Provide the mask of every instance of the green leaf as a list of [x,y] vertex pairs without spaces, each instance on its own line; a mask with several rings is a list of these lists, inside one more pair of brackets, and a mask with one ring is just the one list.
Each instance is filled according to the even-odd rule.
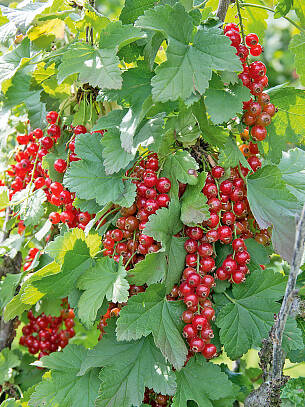
[[93,125],[92,131],[107,129],[115,128],[119,128],[121,122],[126,113],[126,109],[118,109],[110,111],[107,115],[106,115],[99,118],[94,126]]
[[93,349],[89,351],[86,360],[84,360],[79,373],[81,375],[87,372],[88,369],[95,367],[103,367],[100,376],[102,382],[100,390],[100,394],[96,402],[96,406],[102,407],[111,406],[129,407],[137,405],[140,406],[143,399],[145,387],[153,388],[155,392],[165,394],[173,395],[176,389],[174,374],[170,367],[166,363],[161,353],[155,346],[151,336],[136,341],[126,342],[117,342],[114,330],[115,325],[113,320],[111,320],[101,341]]
[[128,272],[128,280],[130,284],[143,285],[145,284],[150,285],[159,282],[164,279],[167,271],[167,265],[166,256],[163,250],[155,253],[150,253],[145,256],[145,259],[137,263],[133,269]]
[[13,24],[15,28],[15,33],[18,29],[25,33],[27,29],[34,19],[38,15],[43,12],[46,8],[50,6],[50,2],[37,2],[33,3],[28,3],[22,7],[11,8],[0,5],[0,9],[2,13],[2,15],[8,18],[11,24]]
[[180,206],[178,201],[172,200],[168,208],[162,208],[158,210],[156,214],[151,215],[149,220],[146,224],[145,229],[145,234],[153,237],[157,241],[161,242],[164,249],[168,265],[168,268],[164,280],[168,292],[170,292],[174,285],[178,283],[184,267],[185,257],[186,253],[184,247],[185,238],[175,237],[175,236],[182,228],[182,224],[180,220]]
[[12,203],[16,203],[22,201],[19,207],[19,213],[20,217],[24,222],[25,226],[34,226],[38,224],[42,217],[44,213],[44,209],[43,204],[47,199],[45,194],[43,190],[39,189],[33,192],[33,188],[30,189],[28,187],[23,190],[15,194],[12,200]]
[[206,108],[202,97],[200,100],[192,105],[192,111],[196,118],[202,134],[203,139],[210,144],[218,146],[223,147],[225,143],[229,136],[229,132],[220,126],[214,126],[207,117]]
[[192,185],[196,185],[198,180],[198,176],[196,171],[199,167],[197,163],[193,157],[188,152],[184,150],[180,150],[171,154],[167,156],[165,161],[163,170],[162,175],[170,179],[172,184],[171,192],[172,196],[177,196],[179,187],[178,186],[178,181]]
[[305,24],[305,5],[303,1],[301,0],[293,0],[293,7],[300,21],[302,26]]
[[219,155],[218,163],[225,168],[235,167],[241,164],[245,167],[250,169],[251,168],[248,163],[247,161],[239,149],[234,139],[230,137],[229,137],[226,142]]
[[123,182],[124,171],[107,176],[102,159],[103,148],[100,142],[100,136],[97,132],[90,136],[82,134],[77,137],[76,144],[76,153],[83,160],[75,162],[72,162],[65,174],[64,181],[65,186],[71,191],[76,193],[77,197],[81,199],[88,200],[95,199],[98,204],[102,206],[110,202],[116,203],[122,206],[131,206],[135,198],[135,185],[128,180]]
[[110,301],[115,303],[120,302],[120,303],[128,301],[129,291],[128,293],[129,285],[125,277],[127,273],[124,267],[116,263],[113,259],[108,258],[98,259],[95,265],[78,279],[77,284],[78,288],[84,291],[81,296],[78,303],[78,315],[80,319],[88,329],[92,326],[96,318],[98,310],[102,305],[105,297]]
[[187,353],[187,348],[180,334],[181,324],[181,319],[179,315],[185,308],[181,302],[168,301],[165,295],[166,293],[165,286],[160,284],[155,284],[148,287],[144,293],[140,293],[130,298],[127,305],[121,310],[117,325],[117,336],[118,340],[137,340],[143,336],[147,336],[152,332],[156,346],[160,349],[162,353],[176,369],[180,369],[183,365],[185,361]]
[[220,124],[228,121],[237,115],[242,113],[243,109],[243,101],[250,99],[250,92],[239,80],[239,83],[230,87],[226,89],[221,89],[209,88],[205,93],[205,102],[208,113],[211,117],[212,122],[215,124]]
[[[41,382],[42,378],[44,372],[40,369],[34,368],[30,365],[35,361],[36,358],[28,353],[23,353],[19,369],[18,376],[13,381],[18,384],[23,392],[29,390],[30,387],[34,386],[40,382]],[[23,393],[23,398],[25,398],[25,394]],[[27,395],[28,397],[28,391]]]
[[12,274],[8,273],[5,277],[0,283],[0,308],[4,308],[7,304],[10,300],[11,301],[15,294],[15,291],[20,282],[22,275],[21,273],[16,274]]
[[30,39],[26,38],[12,51],[1,56],[0,61],[0,85],[3,81],[12,77],[16,72],[21,65],[23,58],[30,58]]
[[293,87],[284,87],[286,88],[276,89],[270,92],[271,102],[278,108],[278,112],[274,116],[271,124],[268,128],[268,137],[267,139],[269,147],[268,158],[273,162],[278,164],[282,156],[282,151],[287,150],[287,143],[297,143],[301,137],[305,124],[305,117],[304,113],[305,107],[305,94],[304,90],[292,88]]
[[154,7],[156,1],[152,0],[125,0],[125,3],[120,15],[120,20],[121,20],[123,24],[127,24],[134,23],[137,18],[144,13],[144,11],[152,7]]
[[101,33],[100,48],[105,49],[116,49],[118,50],[127,45],[135,41],[146,37],[145,33],[141,32],[141,30],[137,28],[132,25],[122,25],[122,21],[117,21],[109,23],[107,26]]
[[247,183],[248,193],[248,199],[251,210],[260,228],[265,229],[273,224],[272,239],[274,249],[286,260],[290,262],[292,258],[295,236],[296,222],[295,217],[300,208],[300,204],[297,200],[295,196],[291,194],[281,176],[280,170],[274,166],[269,165],[264,167],[248,177]]
[[7,187],[1,186],[0,189],[0,210],[2,210],[6,208],[9,204],[10,201],[9,196],[9,191]]
[[192,39],[193,24],[192,19],[187,13],[182,5],[178,3],[171,7],[168,5],[158,6],[153,9],[147,10],[136,22],[136,26],[146,29],[160,32],[169,40],[169,45],[166,52],[167,56],[167,61],[158,66],[156,70],[156,75],[152,80],[152,91],[154,100],[165,102],[169,100],[176,100],[180,97],[185,100],[196,90],[202,95],[208,87],[208,83],[211,78],[213,69],[233,71],[237,71],[241,68],[240,63],[229,44],[228,40],[220,31],[213,29],[199,29],[195,35],[194,39]]
[[46,253],[55,260],[58,264],[62,265],[63,263],[65,254],[69,251],[72,251],[77,239],[83,240],[88,246],[90,252],[90,256],[93,257],[99,252],[101,243],[101,237],[98,233],[85,235],[84,231],[78,228],[74,228],[67,232],[62,235],[57,236],[54,240],[47,245],[46,249]]
[[4,348],[0,353],[0,383],[2,386],[5,382],[9,381],[14,377],[14,373],[13,368],[17,367],[20,365],[20,361],[17,355],[11,350],[7,348]]
[[296,70],[297,74],[299,75],[300,81],[303,86],[305,85],[305,70],[304,66],[305,56],[305,35],[302,31],[301,33],[293,36],[289,45],[289,50],[293,53]]
[[207,363],[202,355],[196,355],[196,357],[191,358],[186,367],[185,367],[178,372],[176,372],[177,390],[173,400],[172,407],[188,407],[188,400],[193,400],[201,407],[214,407],[212,400],[216,400],[233,396],[232,384],[228,379],[227,375],[221,371],[220,367],[211,363]]
[[12,108],[20,104],[24,104],[28,113],[28,116],[31,123],[31,127],[43,127],[46,123],[45,117],[46,115],[46,111],[45,104],[41,104],[40,95],[43,89],[39,87],[33,87],[31,81],[31,76],[21,69],[17,71],[11,81],[10,87],[8,89],[5,95],[5,107]]
[[29,403],[29,407],[41,407],[46,406],[53,407],[57,406],[64,407],[78,407],[83,406],[90,407],[94,407],[94,403],[97,396],[100,383],[98,376],[98,369],[94,368],[90,369],[83,376],[77,376],[82,363],[86,359],[87,351],[84,347],[76,345],[69,345],[61,352],[55,352],[49,356],[43,357],[38,363],[46,368],[51,369],[51,375],[45,379],[36,387],[35,391],[31,396]]
[[253,261],[257,266],[269,264],[270,260],[266,249],[263,245],[259,244],[255,239],[245,239],[246,246],[249,253],[251,257],[251,261]]
[[282,390],[281,395],[281,400],[285,401],[287,399],[292,402],[294,407],[302,407],[305,403],[305,377],[300,377],[298,378],[290,379],[286,384]]
[[285,16],[291,9],[293,5],[293,0],[278,0],[278,2],[276,5],[275,9],[274,18],[279,18]]
[[282,346],[285,352],[298,350],[303,348],[304,346],[303,338],[302,336],[302,332],[299,328],[296,319],[293,317],[288,317],[286,324],[285,329],[283,336],[283,341]]
[[79,277],[92,265],[92,261],[87,244],[82,239],[77,239],[72,250],[66,252],[61,270],[59,273],[45,277],[32,283],[40,292],[41,292],[55,298],[64,298],[70,293]]
[[189,226],[193,226],[197,224],[201,224],[204,220],[208,220],[210,216],[209,210],[209,206],[207,204],[207,199],[202,192],[205,183],[206,177],[206,172],[201,172],[198,177],[198,181],[196,185],[188,185],[184,193],[182,198],[181,213],[181,220],[184,224]]
[[304,165],[305,159],[305,151],[298,148],[296,148],[283,153],[282,158],[278,166],[281,172],[283,180],[285,181],[288,189],[301,203],[305,203],[305,169]]
[[103,147],[102,155],[104,160],[103,164],[107,175],[110,174],[116,173],[122,169],[125,169],[129,163],[134,159],[134,155],[127,152],[122,148],[121,144],[120,133],[118,129],[109,129],[102,139],[101,143]]
[[62,62],[59,66],[57,75],[59,83],[72,74],[79,74],[79,80],[83,83],[88,83],[92,86],[108,89],[119,89],[122,84],[120,69],[118,68],[119,60],[113,49],[96,49],[90,45],[83,42],[78,42],[70,45],[63,55]]
[[166,126],[166,128],[172,131],[175,131],[175,138],[185,146],[189,146],[193,145],[200,135],[200,130],[196,123],[196,119],[191,108],[185,110],[181,110],[178,116],[168,119]]
[[[226,352],[233,361],[238,358],[248,351],[252,346],[260,346],[262,339],[267,336],[274,322],[274,313],[278,313],[280,305],[276,302],[283,296],[285,290],[286,280],[280,273],[274,273],[268,270],[263,271],[253,271],[244,284],[234,286],[232,292],[232,297],[227,305],[222,306],[216,320],[216,324],[220,329],[220,338]],[[213,299],[219,304],[224,298],[223,294],[219,295]]]

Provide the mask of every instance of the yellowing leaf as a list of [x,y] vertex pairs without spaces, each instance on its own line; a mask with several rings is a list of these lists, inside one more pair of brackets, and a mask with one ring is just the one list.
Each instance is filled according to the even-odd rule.
[[46,22],[41,25],[37,26],[34,27],[29,30],[28,35],[29,39],[32,41],[39,38],[43,35],[53,35],[58,39],[63,39],[64,36],[65,22],[59,19],[54,19]]

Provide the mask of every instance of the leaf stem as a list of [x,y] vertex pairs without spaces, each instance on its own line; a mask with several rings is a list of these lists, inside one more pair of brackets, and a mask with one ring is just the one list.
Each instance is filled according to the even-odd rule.
[[231,297],[224,291],[224,293],[223,293],[232,303],[236,304],[236,301]]
[[198,5],[197,6],[193,6],[193,9],[200,9],[204,7],[208,1],[209,0],[206,0],[204,1]]
[[[246,3],[240,3],[240,7],[251,7],[263,9],[270,12],[275,13],[275,10],[269,7],[262,5],[258,4]],[[299,30],[304,33],[305,33],[305,29],[304,29],[298,24],[287,16],[280,16],[285,19],[293,25]]]

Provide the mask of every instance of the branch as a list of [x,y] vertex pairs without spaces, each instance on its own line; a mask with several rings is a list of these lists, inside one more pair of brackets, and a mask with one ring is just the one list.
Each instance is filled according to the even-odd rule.
[[[6,323],[0,315],[0,351],[6,347],[10,347],[15,337],[16,331],[17,318]],[[22,261],[22,255],[19,251],[13,259],[8,256],[7,255],[3,256],[3,263],[0,267],[0,280],[8,273],[15,274],[20,272]],[[9,206],[6,210],[5,217],[2,229],[0,232],[0,244],[2,244],[9,235],[10,231],[7,227],[11,214]]]
[[304,205],[300,219],[297,225],[295,242],[293,255],[290,272],[282,305],[274,326],[273,337],[273,361],[271,375],[271,380],[280,380],[282,376],[283,362],[284,364],[281,347],[282,343],[284,329],[287,321],[295,295],[295,291],[297,278],[301,265],[305,247],[305,205]]
[[218,18],[222,21],[224,21],[228,10],[228,8],[231,2],[231,0],[219,0],[218,8],[216,14]]
[[244,404],[245,407],[255,407],[260,406],[277,407],[281,405],[280,395],[282,386],[287,382],[288,378],[283,376],[283,368],[285,357],[281,347],[282,343],[283,335],[288,316],[292,313],[301,315],[304,311],[304,304],[295,302],[297,276],[300,269],[305,248],[305,204],[301,215],[296,227],[296,235],[290,273],[280,311],[272,328],[268,339],[263,340],[263,346],[260,353],[260,365],[263,370],[264,383],[247,397]]

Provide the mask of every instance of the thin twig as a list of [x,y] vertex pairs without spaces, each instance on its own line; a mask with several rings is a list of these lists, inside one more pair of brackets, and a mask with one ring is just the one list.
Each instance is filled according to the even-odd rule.
[[224,21],[228,10],[228,8],[231,2],[231,0],[219,0],[218,8],[216,14],[218,18],[222,21]]
[[301,216],[296,228],[296,235],[293,255],[290,272],[282,305],[274,325],[273,338],[273,360],[271,374],[271,380],[281,380],[282,375],[284,360],[281,347],[285,327],[290,311],[295,294],[296,283],[302,260],[305,248],[305,205],[304,205]]

